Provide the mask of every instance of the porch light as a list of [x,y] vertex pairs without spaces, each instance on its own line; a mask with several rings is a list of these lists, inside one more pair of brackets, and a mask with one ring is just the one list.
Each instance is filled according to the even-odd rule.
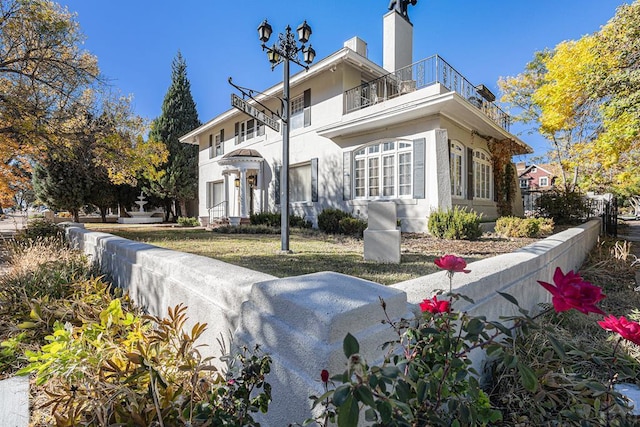
[[307,24],[306,19],[303,23],[298,26],[297,30],[299,41],[304,44],[308,41],[310,37],[312,32],[311,27]]
[[257,182],[257,177],[254,175],[252,175],[248,177],[248,182],[250,186],[255,186]]
[[235,178],[234,183],[236,188],[239,188],[240,186],[240,180],[239,178]]
[[259,39],[262,43],[266,43],[269,39],[272,33],[272,28],[265,18],[265,20],[260,24],[259,28],[258,26]]

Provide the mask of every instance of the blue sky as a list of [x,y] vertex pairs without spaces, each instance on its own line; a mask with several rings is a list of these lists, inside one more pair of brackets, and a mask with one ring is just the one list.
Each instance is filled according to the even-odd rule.
[[[311,41],[319,60],[340,49],[345,41],[356,35],[368,43],[369,59],[382,63],[382,17],[387,12],[388,0],[262,0],[226,1],[185,0],[181,1],[151,0],[59,0],[60,4],[77,13],[77,19],[86,38],[85,48],[97,56],[102,72],[123,95],[133,94],[135,113],[151,120],[160,114],[162,101],[170,83],[171,63],[179,49],[186,59],[191,87],[201,121],[205,122],[230,108],[231,88],[227,82],[229,76],[239,85],[259,90],[272,86],[282,80],[281,66],[272,71],[257,38],[257,26],[266,18],[274,28],[274,36],[289,25],[295,29],[305,19],[313,29]],[[630,1],[612,0],[418,0],[417,6],[409,6],[409,15],[414,27],[414,62],[437,53],[474,84],[485,84],[498,96],[497,82],[499,77],[518,74],[533,57],[534,52],[596,31],[614,15],[617,7]],[[518,135],[541,155],[548,148],[542,137],[525,133]],[[297,72],[297,66],[292,65],[292,73]]]

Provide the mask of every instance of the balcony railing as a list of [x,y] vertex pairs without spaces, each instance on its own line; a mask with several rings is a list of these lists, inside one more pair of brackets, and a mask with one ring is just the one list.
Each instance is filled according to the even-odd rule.
[[489,118],[504,129],[509,131],[510,121],[510,116],[501,109],[493,102],[486,99],[480,94],[479,90],[443,59],[437,55],[435,55],[361,85],[345,92],[345,113],[350,113],[428,86],[439,83],[448,89],[457,93],[483,112]]

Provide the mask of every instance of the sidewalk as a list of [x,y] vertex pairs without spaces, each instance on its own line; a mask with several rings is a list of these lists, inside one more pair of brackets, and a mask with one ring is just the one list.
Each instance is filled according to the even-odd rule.
[[26,225],[27,219],[26,214],[6,214],[4,219],[0,220],[0,237],[12,237],[18,230],[22,229]]

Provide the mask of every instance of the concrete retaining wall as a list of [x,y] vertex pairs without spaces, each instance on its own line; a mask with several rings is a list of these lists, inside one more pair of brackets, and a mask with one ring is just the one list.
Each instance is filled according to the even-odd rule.
[[[332,374],[344,371],[345,359],[342,353],[342,340],[348,331],[360,340],[362,355],[371,363],[382,358],[381,344],[393,337],[391,331],[379,322],[383,317],[378,298],[384,298],[390,317],[410,316],[423,299],[431,297],[436,289],[449,289],[447,275],[442,272],[386,287],[375,283],[335,273],[327,272],[282,279],[204,257],[163,249],[102,233],[91,232],[79,227],[70,227],[66,230],[70,240],[92,257],[115,284],[128,290],[136,301],[154,315],[165,315],[167,308],[182,303],[188,305],[190,322],[207,322],[209,329],[204,338],[210,355],[220,355],[216,338],[233,336],[235,344],[260,344],[262,349],[271,355],[274,361],[269,380],[273,387],[273,400],[268,415],[261,420],[265,426],[282,426],[294,422],[300,423],[310,415],[309,395],[321,392],[320,371],[327,368]],[[470,274],[457,274],[454,278],[454,289],[471,297],[475,302],[460,308],[495,319],[501,316],[515,313],[514,307],[494,291],[506,292],[516,297],[523,308],[533,308],[538,302],[549,301],[549,296],[536,281],[550,281],[557,265],[565,271],[578,268],[597,239],[600,228],[599,221],[593,221],[543,240],[513,253],[469,263]]]

